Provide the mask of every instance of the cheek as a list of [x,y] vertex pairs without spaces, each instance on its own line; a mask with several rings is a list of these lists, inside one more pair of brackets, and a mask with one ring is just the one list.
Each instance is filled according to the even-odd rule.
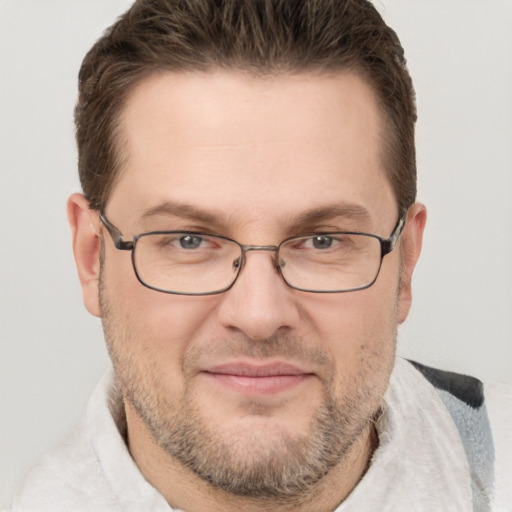
[[335,381],[335,393],[339,396],[346,396],[347,390],[358,388],[367,390],[368,397],[373,397],[371,402],[380,400],[385,390],[395,356],[397,321],[397,296],[396,285],[389,281],[385,283],[383,278],[379,286],[375,285],[369,289],[337,296],[315,298],[314,307],[308,308],[311,320],[317,331],[317,335],[334,362],[336,370]]
[[129,269],[121,265],[112,269],[106,268],[104,274],[105,295],[113,330],[110,341],[118,346],[122,339],[123,347],[116,347],[127,354],[140,365],[150,366],[153,368],[161,366],[167,369],[162,374],[169,374],[168,368],[174,367],[174,373],[180,370],[186,350],[207,326],[215,306],[214,297],[191,297],[168,294],[149,289],[141,284],[137,279],[130,264]]
[[166,295],[159,292],[148,290],[149,293],[143,293],[136,300],[132,297],[126,307],[128,325],[132,326],[140,343],[146,345],[146,349],[154,354],[157,359],[163,358],[167,359],[166,354],[175,363],[181,362],[187,349],[196,339],[200,338],[211,312],[211,307],[208,302],[203,300],[179,296]]
[[371,289],[329,297],[322,297],[307,309],[307,314],[310,318],[310,322],[319,333],[319,338],[325,340],[330,350],[346,354],[356,353],[361,349],[361,345],[373,345],[393,338],[397,325],[397,292],[383,294],[377,293]]

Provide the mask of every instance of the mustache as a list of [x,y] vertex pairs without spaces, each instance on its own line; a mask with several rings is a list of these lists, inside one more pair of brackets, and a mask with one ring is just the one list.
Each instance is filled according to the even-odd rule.
[[322,367],[333,366],[332,360],[325,351],[317,347],[309,347],[306,341],[301,338],[284,334],[275,334],[267,338],[255,340],[248,337],[241,332],[229,338],[213,340],[205,346],[190,348],[185,356],[185,364],[188,368],[203,355],[213,355],[218,358],[247,357],[245,358],[266,359],[275,358],[312,363],[316,366]]

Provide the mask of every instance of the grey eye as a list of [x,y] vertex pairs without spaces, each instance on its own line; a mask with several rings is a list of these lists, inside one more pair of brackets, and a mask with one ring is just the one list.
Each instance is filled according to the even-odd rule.
[[202,237],[193,235],[187,235],[183,236],[179,239],[180,245],[183,249],[196,249],[200,247],[203,241]]
[[333,238],[332,237],[320,235],[312,238],[312,243],[314,248],[317,249],[327,249],[331,247],[333,242]]

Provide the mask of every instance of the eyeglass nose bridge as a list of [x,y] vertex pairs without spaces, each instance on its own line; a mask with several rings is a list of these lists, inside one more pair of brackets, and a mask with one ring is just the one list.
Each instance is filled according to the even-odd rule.
[[246,253],[252,251],[267,251],[274,252],[274,264],[278,273],[281,273],[281,267],[284,266],[284,262],[278,262],[279,246],[271,245],[260,246],[258,245],[240,245],[242,252],[240,261],[236,260],[233,263],[233,265],[236,269],[238,266],[238,276],[243,268],[245,264],[246,258]]

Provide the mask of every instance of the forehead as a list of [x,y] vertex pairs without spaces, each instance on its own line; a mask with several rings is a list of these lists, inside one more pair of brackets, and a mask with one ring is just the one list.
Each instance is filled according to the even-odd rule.
[[145,212],[167,201],[182,202],[214,214],[249,220],[300,214],[301,210],[309,210],[337,203],[349,203],[367,210],[377,219],[391,209],[390,216],[395,216],[393,196],[383,170],[381,154],[382,118],[373,91],[355,74],[320,75],[306,74],[257,77],[239,72],[216,71],[191,73],[166,72],[146,79],[131,92],[121,117],[121,135],[124,167],[112,194],[110,206],[135,222]]

